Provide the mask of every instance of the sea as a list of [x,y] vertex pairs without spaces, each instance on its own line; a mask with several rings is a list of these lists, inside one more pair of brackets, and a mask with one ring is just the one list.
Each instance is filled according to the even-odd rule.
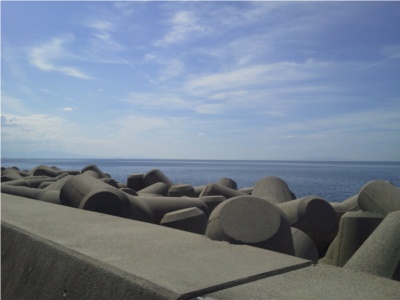
[[357,194],[366,183],[373,180],[387,180],[400,188],[400,162],[333,161],[286,161],[254,160],[182,160],[160,159],[39,159],[1,158],[1,167],[17,167],[21,170],[29,170],[40,165],[54,166],[66,170],[80,170],[88,165],[94,164],[104,172],[110,174],[112,178],[119,182],[125,182],[128,176],[134,174],[144,174],[153,169],[159,169],[175,183],[190,184],[194,186],[202,186],[225,177],[233,179],[238,184],[238,189],[253,186],[259,180],[268,176],[275,176],[284,180],[297,198],[304,197],[310,195],[316,195],[330,202],[341,202]]

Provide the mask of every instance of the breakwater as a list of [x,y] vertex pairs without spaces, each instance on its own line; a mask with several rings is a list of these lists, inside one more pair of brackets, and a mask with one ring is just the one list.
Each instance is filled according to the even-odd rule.
[[[318,266],[317,273],[323,272],[333,266],[333,274],[339,270],[345,274],[360,272],[366,276],[378,276],[386,279],[389,285],[399,279],[399,233],[400,189],[389,182],[378,180],[365,183],[358,194],[341,203],[330,203],[318,196],[310,195],[298,199],[286,182],[279,177],[271,176],[260,178],[253,187],[238,189],[234,179],[225,177],[202,186],[174,182],[158,168],[142,174],[130,174],[124,182],[118,182],[95,165],[88,165],[80,170],[64,170],[43,165],[24,171],[14,168],[2,168],[2,192],[7,204],[3,208],[5,234],[2,241],[6,247],[14,245],[18,254],[24,256],[21,243],[27,242],[25,233],[33,229],[35,239],[29,241],[33,248],[38,247],[37,241],[47,236],[48,240],[57,239],[54,243],[91,257],[94,252],[100,251],[93,262],[104,261],[116,267],[112,262],[120,259],[117,253],[109,257],[95,247],[114,249],[118,243],[122,243],[120,256],[125,259],[142,260],[140,267],[153,269],[145,279],[152,283],[152,278],[169,278],[159,268],[163,269],[161,261],[155,266],[146,255],[164,257],[163,248],[176,259],[191,260],[190,255],[186,258],[180,257],[184,247],[192,248],[194,261],[198,255],[205,261],[208,252],[241,253],[248,258],[251,272],[231,278],[220,278],[218,283],[207,283],[203,286],[186,286],[186,290],[175,289],[167,283],[153,283],[151,290],[156,291],[154,298],[197,297],[214,294],[215,299],[223,298],[222,290],[229,294],[232,288],[249,283],[253,284],[266,278],[294,274],[304,269],[311,271],[310,265]],[[68,217],[56,226],[60,232],[48,233],[54,229],[42,228],[46,224],[53,227],[55,218],[65,214],[82,224],[81,228],[75,226],[67,240],[57,238],[58,234],[68,234]],[[228,269],[233,274],[243,267],[232,261],[224,261],[225,267],[221,266],[212,259],[208,268]],[[2,286],[11,294],[16,292],[15,280],[2,276]],[[146,250],[134,255],[127,250],[138,251],[137,246],[126,247],[125,241],[128,237],[133,244],[140,243]],[[96,246],[83,242],[76,250],[74,239],[83,239],[82,235],[87,239],[93,239],[100,243]],[[4,255],[3,260],[8,272],[12,275],[12,259]],[[117,237],[113,246],[101,234],[104,230],[112,238],[114,232]],[[202,261],[196,261],[194,270],[184,269],[183,273],[201,272],[197,269]],[[169,236],[174,242],[176,249],[164,239],[162,235]],[[20,272],[24,273],[27,262],[20,262]],[[71,263],[78,258],[66,255],[65,260]],[[47,245],[46,250],[54,252],[58,246]],[[176,271],[179,264],[166,268],[171,272]],[[202,249],[203,253],[193,250],[194,243]],[[25,215],[29,220],[17,218],[18,214]],[[106,225],[102,225],[100,216],[105,217]],[[45,215],[46,210],[51,210],[52,217]],[[368,255],[372,251],[376,254],[372,260]],[[146,272],[142,270],[137,276],[141,278]],[[160,286],[169,286],[166,290],[158,290]],[[147,231],[149,237],[143,241],[143,236]],[[286,262],[277,267],[274,262]],[[149,288],[143,288],[142,292],[149,292]],[[256,262],[258,257],[265,265]],[[186,245],[183,238],[191,242]],[[137,286],[148,286],[144,283]],[[93,232],[97,228],[100,233]]]

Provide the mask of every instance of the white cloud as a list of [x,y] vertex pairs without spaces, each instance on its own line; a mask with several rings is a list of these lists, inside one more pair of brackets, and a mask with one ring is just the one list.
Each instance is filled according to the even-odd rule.
[[170,26],[170,29],[166,35],[160,40],[156,42],[156,45],[161,46],[169,45],[179,43],[187,39],[192,37],[196,33],[203,33],[207,30],[205,26],[199,24],[199,21],[197,17],[194,12],[190,11],[177,11],[174,15],[169,21],[168,25]]
[[249,89],[255,86],[266,85],[278,82],[290,82],[308,79],[316,74],[309,73],[308,66],[313,63],[309,62],[302,64],[291,62],[280,62],[278,63],[249,66],[249,67],[234,69],[234,70],[205,75],[198,76],[191,79],[186,83],[185,88],[194,94],[205,95],[217,92],[217,95],[226,91],[237,89]]
[[69,66],[65,66],[64,63],[59,63],[60,59],[62,61],[70,56],[64,46],[73,42],[75,38],[71,35],[67,35],[62,37],[54,37],[51,41],[32,48],[29,50],[30,63],[39,69],[48,72],[57,72],[66,75],[82,79],[92,79],[92,77],[86,74],[77,68]]
[[92,21],[88,21],[85,23],[87,27],[94,29],[98,31],[109,31],[114,29],[114,25],[112,22],[103,20],[90,20]]
[[1,98],[1,110],[8,113],[15,114],[24,114],[28,112],[28,110],[25,103],[20,99],[15,97],[9,96],[4,93],[2,93]]
[[24,116],[9,114],[2,114],[1,116],[2,130],[5,140],[13,139],[15,138],[21,140],[25,139],[32,141],[57,140],[63,139],[61,133],[66,124],[64,119],[57,117],[53,117],[43,114],[36,114]]
[[70,112],[76,110],[76,108],[68,107],[64,107],[62,110],[66,112]]
[[137,4],[127,1],[119,1],[113,3],[116,8],[122,12],[125,16],[129,16],[136,11],[133,9],[133,5]]
[[216,100],[220,100],[228,98],[245,96],[247,93],[248,95],[248,91],[244,90],[231,90],[233,91],[229,91],[217,93],[212,95],[207,98],[209,99]]
[[133,105],[139,105],[145,108],[151,108],[166,107],[174,109],[177,108],[187,108],[191,107],[191,104],[183,99],[177,96],[171,95],[167,95],[159,93],[149,94],[151,93],[132,93],[127,97],[120,100]]
[[176,77],[180,75],[184,72],[185,68],[184,62],[181,60],[175,58],[167,57],[153,53],[150,53],[145,55],[145,60],[148,61],[154,61],[161,65],[162,67],[160,71],[159,78],[161,81]]

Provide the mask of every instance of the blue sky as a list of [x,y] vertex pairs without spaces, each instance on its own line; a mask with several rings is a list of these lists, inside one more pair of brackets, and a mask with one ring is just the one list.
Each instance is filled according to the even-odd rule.
[[106,2],[1,2],[1,119],[2,157],[103,157],[187,159],[226,159],[299,160],[306,159],[383,160],[400,160],[400,2]]

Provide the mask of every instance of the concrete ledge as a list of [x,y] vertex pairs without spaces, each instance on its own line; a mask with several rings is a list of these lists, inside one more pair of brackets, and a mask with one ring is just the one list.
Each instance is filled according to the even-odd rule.
[[221,291],[209,294],[202,299],[207,300],[221,300],[244,299],[261,300],[270,299],[281,300],[294,299],[298,300],[321,299],[327,300],[350,299],[377,300],[375,299],[395,300],[399,299],[400,290],[400,286],[399,282],[380,277],[374,276],[366,273],[356,272],[332,266],[321,264],[316,265],[271,277]]
[[291,256],[243,245],[239,246],[210,240],[206,237],[160,226],[34,200],[6,194],[2,194],[2,299],[55,299],[63,297],[73,299],[189,299],[243,284],[310,266],[312,262]]

